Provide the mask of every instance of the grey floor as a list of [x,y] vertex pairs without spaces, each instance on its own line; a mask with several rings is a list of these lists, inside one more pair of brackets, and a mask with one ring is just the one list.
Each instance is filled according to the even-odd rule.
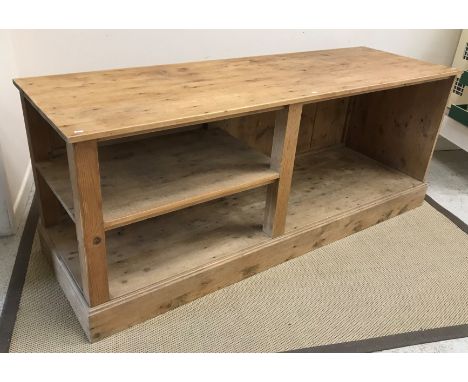
[[[438,151],[435,152],[430,165],[428,180],[429,185],[428,194],[440,204],[464,221],[468,224],[468,153],[451,144],[442,138],[440,138],[437,147]],[[0,238],[0,311],[2,310],[5,296],[14,262],[19,241],[20,235],[13,236]],[[454,340],[444,341],[389,350],[386,352],[468,352],[468,338],[464,338]],[[31,202],[32,190],[31,190],[29,203]],[[22,233],[22,225],[18,231]]]
[[462,220],[468,223],[468,153],[462,150],[452,150],[448,151],[436,151],[431,162],[428,177],[428,185],[429,183],[428,193],[432,198]]
[[13,268],[21,234],[23,230],[27,215],[32,199],[34,192],[33,187],[29,192],[27,207],[25,211],[24,216],[20,219],[20,223],[16,235],[4,237],[0,237],[0,312],[2,312],[6,293],[10,279],[11,273]]
[[[468,152],[464,151],[442,138],[440,138],[437,147],[438,151],[435,151],[430,165],[428,177],[428,193],[434,200],[463,221],[468,224]],[[453,340],[443,341],[389,350],[385,352],[431,352],[435,353],[458,352],[468,353],[468,338],[462,338]]]

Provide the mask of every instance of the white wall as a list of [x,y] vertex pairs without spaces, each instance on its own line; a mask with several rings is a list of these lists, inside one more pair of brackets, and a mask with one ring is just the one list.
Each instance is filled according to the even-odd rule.
[[12,34],[8,31],[0,30],[0,236],[14,232],[19,219],[23,214],[29,189],[32,182],[29,160],[29,156],[18,93],[12,84],[11,78],[16,75],[17,71],[15,60],[15,55],[12,43]]
[[39,75],[65,72],[129,66],[146,65],[209,59],[321,49],[363,45],[401,54],[437,63],[451,64],[460,34],[460,30],[330,30],[312,30],[306,31],[296,30],[244,30],[240,31],[228,30],[90,30],[83,31],[71,30],[61,31],[50,30],[46,31],[13,31],[13,39],[18,68],[20,75]]
[[29,76],[131,66],[146,65],[209,59],[344,47],[364,45],[436,63],[451,65],[461,30],[241,30],[131,30],[16,30],[10,32],[0,31],[0,61],[0,111],[7,114],[7,119],[2,118],[0,134],[9,187],[13,200],[18,200],[18,195],[27,173],[28,156],[19,100],[10,79],[17,76]]

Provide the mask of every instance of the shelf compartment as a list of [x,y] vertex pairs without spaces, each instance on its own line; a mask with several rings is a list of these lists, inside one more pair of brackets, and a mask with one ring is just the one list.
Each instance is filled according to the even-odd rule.
[[[360,212],[411,192],[424,195],[425,184],[404,174],[386,167],[373,160],[347,148],[338,148],[297,158],[289,205],[286,235],[272,240],[262,232],[262,224],[265,194],[263,189],[257,189],[213,201],[108,232],[107,237],[109,283],[111,299],[119,298],[151,285],[171,282],[194,272],[199,272],[229,258],[235,258],[254,248],[267,245],[303,231],[310,227],[323,227],[327,224],[354,216]],[[75,233],[73,224],[69,223],[60,226],[44,229],[56,254],[61,258],[77,281],[79,280],[79,266]],[[388,218],[402,212],[409,207],[405,204],[387,212],[380,219]],[[366,222],[349,220],[348,224],[357,223],[348,228],[356,231],[366,227]],[[341,228],[340,233],[347,230]]]
[[[261,186],[271,183],[279,177],[278,173],[270,169],[269,158],[249,148],[243,143],[218,129],[200,129],[191,131],[157,137],[150,139],[126,142],[99,147],[99,153],[104,222],[106,231],[132,223]],[[73,217],[73,200],[66,157],[62,155],[50,161],[37,163],[37,168],[69,213]]]

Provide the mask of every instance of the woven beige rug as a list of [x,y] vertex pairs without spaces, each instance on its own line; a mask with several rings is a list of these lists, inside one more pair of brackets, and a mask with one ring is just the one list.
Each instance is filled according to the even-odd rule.
[[41,256],[37,240],[34,245],[10,350],[14,352],[275,352],[357,340],[468,323],[468,236],[444,216],[425,203],[422,207],[259,274],[94,344],[88,343],[49,266]]

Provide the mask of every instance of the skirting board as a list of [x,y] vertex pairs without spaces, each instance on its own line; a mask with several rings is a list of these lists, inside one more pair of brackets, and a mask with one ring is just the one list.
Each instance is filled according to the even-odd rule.
[[[0,216],[1,221],[0,228],[0,236],[14,235],[22,224],[26,221],[28,201],[32,194],[32,190],[34,186],[34,182],[31,165],[29,162],[15,200],[12,207],[7,191],[6,193],[6,198],[0,200],[0,214],[3,216]],[[6,180],[6,176],[0,180],[0,192],[7,188]],[[4,174],[0,174],[1,178]],[[1,182],[1,181],[5,180],[5,182]]]
[[11,204],[11,199],[7,182],[5,170],[2,161],[2,157],[1,146],[0,149],[0,236],[5,236],[10,235],[14,233],[13,226],[14,219],[13,210]]
[[136,291],[92,308],[88,306],[80,290],[76,285],[66,266],[59,257],[55,255],[46,230],[39,226],[39,231],[43,250],[50,256],[56,276],[78,319],[90,341],[94,342],[112,334],[182,305],[210,293],[310,251],[391,218],[421,205],[424,199],[427,185],[421,185],[399,193],[385,199],[362,205],[337,217],[297,229],[264,244],[248,248],[243,251],[228,256],[206,266]]
[[34,182],[32,170],[31,163],[29,163],[19,190],[15,201],[13,206],[14,224],[14,230],[16,231],[21,223],[26,219],[26,211],[28,200],[31,194],[31,191],[34,186]]

